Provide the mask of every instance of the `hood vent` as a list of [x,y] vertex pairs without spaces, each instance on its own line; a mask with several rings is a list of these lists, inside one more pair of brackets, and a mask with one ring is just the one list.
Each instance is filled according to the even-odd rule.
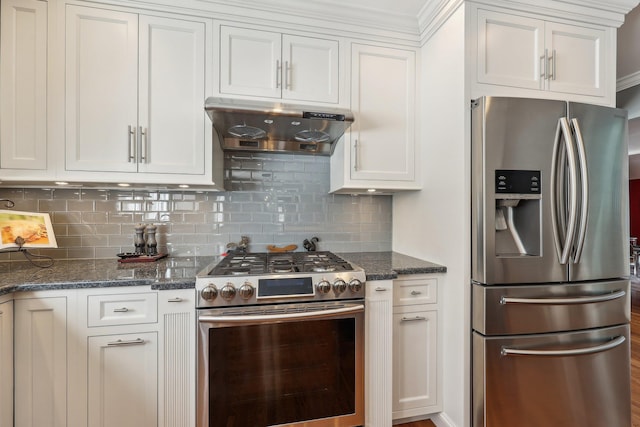
[[210,97],[205,102],[205,110],[211,119],[214,129],[218,133],[223,150],[230,150],[280,152],[328,156],[332,154],[338,140],[353,122],[353,114],[345,109],[308,107],[289,104],[252,101],[243,101]]

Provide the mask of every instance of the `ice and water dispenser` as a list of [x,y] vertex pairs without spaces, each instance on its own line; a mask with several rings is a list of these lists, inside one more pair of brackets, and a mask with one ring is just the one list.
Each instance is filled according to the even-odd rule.
[[541,256],[541,172],[534,170],[495,170],[495,245],[496,257]]

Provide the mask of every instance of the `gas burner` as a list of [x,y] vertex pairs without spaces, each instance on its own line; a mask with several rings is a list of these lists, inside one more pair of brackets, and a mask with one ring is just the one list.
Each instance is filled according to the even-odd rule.
[[321,265],[312,267],[312,271],[317,272],[331,272],[336,271],[336,267],[330,266],[319,266]]

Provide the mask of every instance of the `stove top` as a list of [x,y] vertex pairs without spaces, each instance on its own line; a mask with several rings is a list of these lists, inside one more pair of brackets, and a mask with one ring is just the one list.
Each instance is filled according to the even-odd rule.
[[215,265],[210,266],[196,277],[196,288],[198,295],[198,307],[223,307],[275,303],[364,298],[365,273],[362,268],[348,262],[333,253],[324,251],[320,252],[266,253],[235,253],[227,256]]
[[306,272],[335,272],[354,271],[353,267],[346,261],[331,252],[300,252],[298,253],[260,253],[232,254],[223,259],[209,274],[213,276],[261,275],[272,273],[276,274]]

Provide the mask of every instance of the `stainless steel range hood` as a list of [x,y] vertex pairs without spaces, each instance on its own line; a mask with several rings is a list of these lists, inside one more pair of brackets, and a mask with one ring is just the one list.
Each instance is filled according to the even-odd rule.
[[353,114],[347,109],[309,107],[282,103],[238,100],[210,97],[205,100],[205,108],[219,137],[223,149],[228,150],[281,152],[317,155],[332,155],[338,140],[353,121]]

